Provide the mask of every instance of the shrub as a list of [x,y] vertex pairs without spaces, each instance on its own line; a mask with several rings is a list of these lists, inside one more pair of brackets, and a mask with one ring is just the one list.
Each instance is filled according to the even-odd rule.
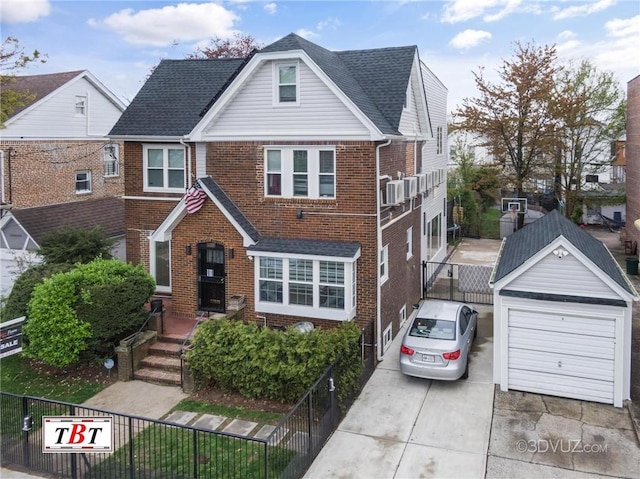
[[360,334],[358,327],[352,322],[343,322],[340,327],[326,330],[316,330],[302,334],[290,328],[283,332],[225,319],[204,322],[196,332],[191,348],[187,353],[187,363],[197,383],[201,386],[212,383],[226,389],[237,391],[246,396],[254,398],[267,398],[285,402],[292,402],[300,398],[338,356],[347,355],[349,359],[344,364],[351,363],[340,372],[347,382],[358,378],[361,368],[358,353],[357,341]]
[[55,274],[36,286],[28,306],[29,320],[23,329],[30,340],[24,351],[27,356],[38,358],[51,365],[61,367],[78,362],[82,356],[88,357],[110,354],[114,343],[141,325],[145,318],[144,306],[155,290],[154,280],[139,266],[135,267],[117,260],[107,260],[99,258],[89,263],[78,265],[69,272]]
[[18,277],[7,300],[2,312],[2,321],[9,320],[27,315],[27,306],[35,286],[46,278],[56,273],[68,271],[73,267],[68,264],[41,264],[39,265],[31,266]]
[[111,258],[110,252],[115,243],[115,240],[107,238],[102,228],[98,226],[87,229],[81,228],[67,227],[56,230],[46,235],[41,243],[39,253],[44,259],[45,263],[87,263],[98,257]]

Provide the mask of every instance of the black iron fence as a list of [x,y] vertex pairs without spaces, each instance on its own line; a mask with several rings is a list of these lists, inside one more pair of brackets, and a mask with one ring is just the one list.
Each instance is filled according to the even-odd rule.
[[423,299],[431,298],[479,304],[493,304],[493,291],[489,286],[489,282],[494,265],[478,265],[430,262],[423,262],[422,267],[423,289]]
[[[362,332],[359,341],[361,352],[361,372],[355,383],[346,380],[347,369],[341,357],[329,367],[291,411],[263,437],[246,437],[163,421],[116,413],[57,401],[0,392],[0,446],[2,463],[61,478],[106,479],[138,478],[151,479],[298,478],[302,476],[314,459],[375,368],[375,343],[373,321]],[[112,417],[113,439],[113,453],[43,453],[42,416]],[[346,384],[354,384],[350,389]]]

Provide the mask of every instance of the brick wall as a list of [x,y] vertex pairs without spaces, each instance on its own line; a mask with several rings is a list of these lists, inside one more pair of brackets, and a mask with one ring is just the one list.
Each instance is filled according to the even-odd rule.
[[[124,177],[122,173],[122,163],[120,175],[115,177],[105,177],[103,147],[109,142],[103,141],[31,141],[27,142],[7,141],[0,141],[0,148],[4,153],[4,182],[5,202],[11,202],[14,207],[25,208],[122,195],[124,191]],[[76,193],[75,175],[79,171],[91,171],[91,193]]]
[[[376,317],[376,302],[378,266],[376,219],[376,196],[378,192],[378,181],[375,174],[376,142],[303,142],[304,145],[331,145],[336,147],[337,199],[293,199],[265,198],[264,193],[264,142],[223,142],[207,144],[207,170],[215,180],[263,236],[360,242],[361,256],[358,261],[358,309],[357,322],[364,326]],[[285,325],[300,321],[305,318],[256,313],[254,309],[254,263],[248,257],[240,235],[213,203],[208,201],[198,212],[186,216],[172,232],[172,308],[180,314],[194,315],[197,310],[197,243],[217,243],[224,246],[227,266],[226,289],[227,303],[231,295],[244,295],[246,304],[245,319],[263,324],[265,315],[268,325]],[[399,223],[388,228],[388,239],[394,242],[394,254],[405,254],[401,261],[394,256],[391,269],[396,282],[392,292],[388,282],[390,304],[384,308],[385,324],[398,320],[399,303],[411,301],[408,308],[419,299],[419,227],[420,215],[419,208],[402,218]],[[168,201],[148,201],[135,199],[126,201],[128,259],[136,263],[145,262],[142,247],[149,230],[155,230],[177,203]],[[133,143],[126,146],[126,195],[142,196],[142,145]],[[412,143],[399,142],[383,149],[385,166],[390,170],[405,171],[408,159],[413,160]],[[406,261],[406,228],[415,220],[414,259]],[[338,322],[314,320],[317,326],[334,326]],[[186,245],[191,245],[191,256],[185,253]],[[230,249],[235,250],[233,259],[228,254]],[[298,211],[303,211],[302,218],[298,218]]]
[[634,225],[634,221],[640,218],[640,76],[637,76],[627,84],[627,117],[626,148],[626,192],[627,196],[626,217],[626,231],[628,239],[640,243],[640,232]]

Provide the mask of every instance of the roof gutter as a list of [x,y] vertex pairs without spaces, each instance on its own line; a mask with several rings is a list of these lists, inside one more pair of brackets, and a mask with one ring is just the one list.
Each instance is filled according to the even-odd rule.
[[[376,174],[375,178],[376,204],[376,209],[377,249],[376,264],[379,264],[379,257],[382,247],[381,206],[380,195],[378,192],[380,185],[380,149],[390,145],[392,140],[389,139],[384,143],[379,144],[376,148]],[[379,271],[379,267],[376,276],[376,285],[377,289],[376,300],[376,357],[379,363],[382,359],[382,344],[381,321],[381,280]]]

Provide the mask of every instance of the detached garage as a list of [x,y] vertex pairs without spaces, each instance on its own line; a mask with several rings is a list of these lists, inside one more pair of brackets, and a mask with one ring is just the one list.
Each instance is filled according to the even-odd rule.
[[632,302],[638,299],[638,294],[605,245],[554,211],[506,238],[503,242],[490,283],[494,290],[494,382],[504,390],[510,389],[612,404],[621,408],[624,400],[630,398],[630,374]]

